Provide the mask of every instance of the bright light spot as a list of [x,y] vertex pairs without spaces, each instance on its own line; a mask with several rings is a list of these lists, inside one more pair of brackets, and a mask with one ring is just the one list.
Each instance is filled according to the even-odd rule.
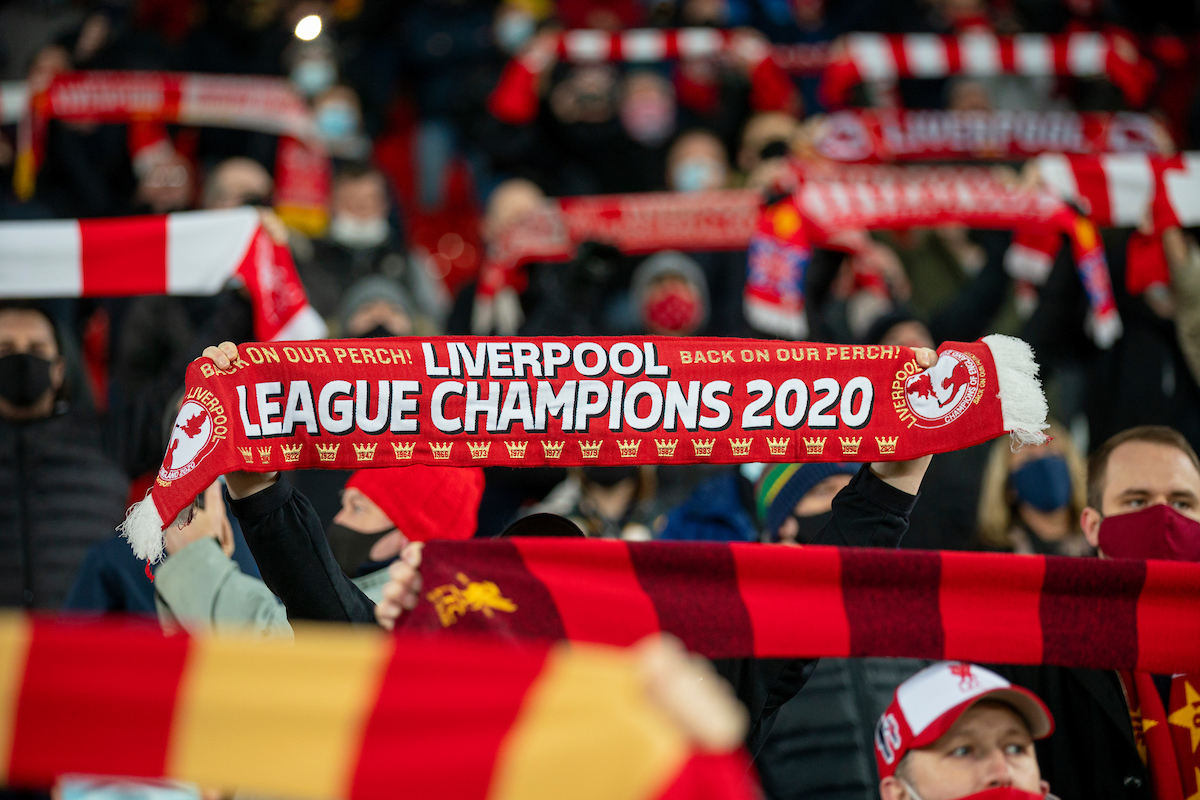
[[322,24],[320,16],[316,15],[308,15],[299,20],[294,31],[296,37],[305,41],[310,41],[319,36],[322,30]]

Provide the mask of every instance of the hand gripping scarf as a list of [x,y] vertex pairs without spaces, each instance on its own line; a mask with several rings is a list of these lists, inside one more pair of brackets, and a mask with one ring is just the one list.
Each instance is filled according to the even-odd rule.
[[252,298],[254,334],[261,340],[318,338],[327,334],[324,322],[310,305],[286,244],[277,243],[263,227],[258,212],[250,208],[106,219],[60,220],[0,223],[0,285],[7,297],[126,297],[151,294],[210,295],[220,291],[232,278],[240,281]]
[[37,173],[45,156],[45,138],[49,120],[56,119],[68,122],[129,123],[129,145],[135,166],[168,143],[166,124],[228,127],[280,135],[275,171],[275,207],[284,220],[311,236],[324,231],[331,181],[331,163],[317,137],[312,112],[284,78],[152,72],[88,71],[57,75],[47,89],[29,98],[29,112],[18,130],[18,150],[14,175],[14,190],[23,200],[33,195]]
[[200,358],[188,368],[186,394],[151,495],[134,506],[123,527],[137,557],[154,562],[162,556],[162,530],[218,476],[236,470],[259,472],[307,468],[359,468],[402,464],[543,466],[902,460],[977,444],[1010,432],[1017,443],[1041,443],[1047,410],[1030,347],[1018,339],[993,334],[978,343],[945,343],[936,366],[922,371],[909,348],[710,338],[482,339],[410,338],[243,345],[237,362],[226,373]]

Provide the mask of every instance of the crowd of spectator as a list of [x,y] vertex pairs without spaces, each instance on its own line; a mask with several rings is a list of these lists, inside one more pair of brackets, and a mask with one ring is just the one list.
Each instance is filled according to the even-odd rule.
[[[424,539],[495,536],[522,524],[565,534],[626,539],[843,544],[1092,557],[1123,547],[1111,519],[1163,503],[1192,521],[1200,519],[1200,363],[1196,330],[1200,251],[1192,231],[1169,230],[1164,241],[1173,284],[1166,295],[1129,293],[1125,279],[1126,228],[1101,231],[1125,334],[1108,350],[1095,346],[1084,323],[1089,305],[1065,247],[1041,288],[1013,279],[1003,267],[1011,232],[951,226],[874,234],[868,250],[853,257],[817,249],[804,281],[811,340],[930,347],[1001,332],[1027,340],[1041,365],[1053,420],[1050,443],[1013,452],[1007,439],[896,465],[819,464],[511,469],[405,468],[232,477],[200,494],[183,523],[167,530],[165,562],[149,570],[114,532],[130,504],[144,495],[167,447],[187,364],[204,353],[218,363],[254,337],[252,308],[242,287],[230,285],[214,296],[7,299],[0,284],[0,604],[28,609],[139,613],[191,631],[246,628],[264,637],[292,635],[289,619],[338,619],[390,626],[411,604]],[[803,46],[819,63],[848,32],[1125,32],[1158,71],[1146,109],[1136,109],[1106,80],[1051,77],[901,79],[896,85],[864,84],[854,102],[885,107],[992,111],[1148,111],[1169,135],[1163,154],[1200,147],[1200,13],[1194,3],[1119,0],[314,0],[10,0],[0,6],[0,76],[33,96],[61,74],[84,70],[140,70],[282,77],[304,99],[333,167],[326,223],[319,233],[281,228],[312,306],[340,338],[471,334],[479,269],[493,244],[551,197],[772,186],[815,117],[828,112],[815,68],[794,69],[784,89],[768,94],[750,80],[757,46]],[[35,192],[21,199],[13,189],[21,148],[17,120],[5,113],[0,130],[0,220],[94,218],[256,205],[270,219],[279,137],[263,132],[170,124],[165,146],[134,154],[126,124],[50,121]],[[874,759],[875,725],[900,683],[927,664],[900,658],[716,666],[751,709],[750,747],[771,798],[875,798],[918,798],[944,797],[911,768],[882,776]],[[530,263],[520,301],[522,335],[762,336],[743,316],[747,253],[665,250],[638,257],[590,241],[566,264]],[[1118,675],[1080,670],[997,668],[1008,678],[1037,692],[1052,709],[1059,731],[1047,740],[1037,713],[1025,714],[1021,753],[1041,755],[1042,775],[1061,798],[1154,797],[1145,752],[1138,756]],[[735,31],[743,45],[716,56],[650,64],[574,63],[557,57],[552,41],[560,30],[713,27]],[[492,95],[513,58],[538,63],[535,110],[521,119],[496,111]],[[281,554],[289,546],[315,554],[311,563]],[[884,518],[868,537],[860,516]]]

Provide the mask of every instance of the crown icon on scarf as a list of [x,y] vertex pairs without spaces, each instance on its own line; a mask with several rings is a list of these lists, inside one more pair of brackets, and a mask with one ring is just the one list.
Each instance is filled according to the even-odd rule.
[[694,454],[698,457],[708,457],[712,455],[713,448],[715,444],[715,438],[708,440],[693,440]]
[[804,437],[803,440],[806,450],[806,455],[822,455],[826,440],[826,437],[810,438]]
[[603,443],[603,439],[591,442],[581,441],[580,445],[583,458],[598,458]]
[[768,437],[767,442],[770,455],[786,455],[787,449],[789,442],[788,438],[779,438],[777,439]]
[[898,437],[874,437],[880,454],[895,454],[898,441]]
[[262,464],[267,464],[270,462],[272,454],[272,447],[268,445],[268,446],[256,448]]
[[392,442],[391,445],[396,459],[401,460],[411,459],[415,448],[415,443],[411,442]]
[[303,448],[302,442],[297,444],[293,445],[282,444],[281,448],[286,462],[298,462]]
[[843,437],[839,437],[843,455],[856,455],[860,446],[862,441],[862,437],[855,438]]
[[449,460],[452,452],[453,442],[430,442],[430,448],[434,459],[441,460]]
[[622,441],[618,440],[618,445],[621,457],[628,458],[636,457],[640,448],[641,440],[636,440]]
[[745,456],[749,454],[753,443],[753,438],[745,439],[730,439],[730,445],[734,456]]
[[556,459],[561,457],[565,445],[565,441],[551,442],[553,441],[542,441],[541,444],[543,448],[545,458],[550,459]]
[[528,444],[528,441],[507,441],[505,444],[510,458],[521,459],[525,457]]
[[357,459],[360,461],[368,461],[373,460],[378,443],[361,444],[355,443],[353,445]]
[[658,456],[663,457],[674,457],[678,442],[678,439],[664,440],[660,440],[656,439],[655,442]]
[[247,464],[254,462],[253,461],[253,451],[251,447],[238,447],[238,449]]
[[321,444],[319,442],[316,446],[320,461],[335,461],[340,447],[340,443],[332,444]]
[[468,442],[468,448],[473,459],[484,459],[488,457],[490,451],[491,443],[490,441],[487,442]]

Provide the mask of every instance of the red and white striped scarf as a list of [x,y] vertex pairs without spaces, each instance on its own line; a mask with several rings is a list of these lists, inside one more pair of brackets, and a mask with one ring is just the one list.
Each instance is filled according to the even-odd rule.
[[168,143],[165,124],[228,127],[280,135],[275,174],[275,205],[283,220],[308,233],[319,233],[325,228],[331,180],[331,163],[317,137],[311,111],[285,79],[270,77],[151,72],[89,71],[57,75],[48,88],[28,98],[29,113],[20,123],[14,185],[18,197],[27,198],[33,195],[37,173],[45,157],[45,136],[49,121],[131,124],[130,145],[133,161]]
[[249,207],[229,210],[192,212],[112,219],[58,220],[0,223],[0,286],[5,297],[109,297],[163,294],[180,295],[212,295],[222,289],[230,279],[239,278],[251,296],[256,339],[310,339],[325,336],[325,324],[309,304],[286,244],[276,243],[262,226],[258,213]]
[[1057,35],[1025,34],[1006,36],[974,31],[955,35],[920,33],[901,34],[853,33],[843,38],[822,77],[821,93],[826,104],[833,108],[844,106],[854,85],[866,81],[892,82],[906,78],[988,77],[1005,74],[1032,76],[1071,76],[1083,78],[1107,78],[1122,91],[1131,106],[1142,107],[1155,76],[1153,67],[1142,57],[1125,34],[1080,32]]

